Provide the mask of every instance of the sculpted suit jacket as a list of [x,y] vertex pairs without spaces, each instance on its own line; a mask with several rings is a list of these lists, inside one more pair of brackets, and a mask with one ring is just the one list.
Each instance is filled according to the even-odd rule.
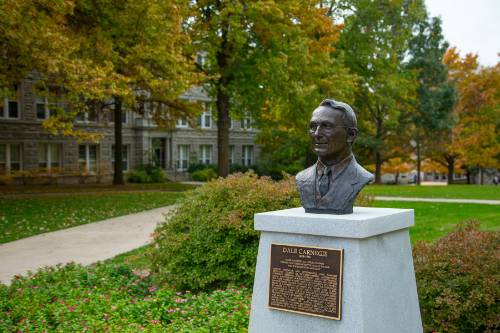
[[330,180],[328,192],[322,197],[317,189],[317,163],[310,167],[300,172],[296,176],[296,182],[297,188],[300,194],[302,205],[305,208],[306,212],[317,213],[344,214],[349,214],[353,212],[353,205],[356,198],[361,189],[368,183],[373,180],[373,175],[360,166],[352,155],[350,160],[340,173],[333,174]]

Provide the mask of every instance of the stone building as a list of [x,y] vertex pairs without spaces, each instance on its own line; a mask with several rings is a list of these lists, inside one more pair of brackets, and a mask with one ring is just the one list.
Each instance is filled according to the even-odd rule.
[[[75,127],[89,131],[102,133],[103,137],[98,143],[88,142],[78,142],[74,138],[52,135],[42,128],[42,122],[54,112],[54,106],[64,107],[63,99],[57,97],[57,92],[50,94],[50,98],[38,96],[34,90],[34,78],[28,78],[15,87],[16,94],[4,99],[0,107],[0,182],[29,183],[80,183],[109,182],[112,177],[114,158],[114,133],[112,112],[108,115],[104,113],[95,114],[91,113],[82,114],[75,120]],[[152,162],[160,166],[172,180],[187,179],[187,167],[192,163],[217,164],[217,128],[211,113],[207,107],[198,121],[199,126],[190,127],[186,119],[178,119],[176,128],[168,131],[158,128],[147,118],[132,112],[125,112],[123,119],[123,164],[125,172]],[[250,119],[232,120],[230,132],[230,160],[231,164],[254,165],[259,160],[260,148],[254,143],[256,130],[252,128]],[[199,89],[192,89],[182,97],[187,99],[201,101],[208,106],[209,98]]]

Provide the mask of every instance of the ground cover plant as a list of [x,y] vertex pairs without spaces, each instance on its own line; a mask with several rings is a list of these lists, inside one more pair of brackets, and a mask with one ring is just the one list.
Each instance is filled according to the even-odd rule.
[[124,265],[109,263],[84,267],[72,264],[62,267],[46,268],[29,277],[13,279],[11,286],[0,285],[0,332],[43,332],[47,331],[68,332],[228,332],[244,332],[248,324],[250,297],[250,290],[244,286],[204,293],[194,294],[188,291],[182,293],[167,287],[159,288],[154,284],[148,271],[133,269]]
[[373,206],[380,207],[415,209],[415,225],[410,230],[410,235],[412,244],[419,240],[424,240],[431,241],[443,236],[452,231],[456,225],[463,221],[474,220],[479,221],[481,229],[493,231],[493,230],[500,231],[500,217],[498,205],[445,203],[423,202],[380,201],[375,201]]
[[56,195],[48,196],[40,195],[28,197],[0,197],[0,244],[38,234],[62,229],[98,221],[113,217],[134,213],[163,206],[174,204],[183,194],[178,192],[144,192],[110,193],[92,193],[76,195]]
[[380,196],[422,197],[425,198],[446,198],[469,199],[479,199],[500,200],[500,186],[486,185],[460,185],[438,186],[426,186],[404,185],[369,185],[364,188],[363,192],[369,195]]

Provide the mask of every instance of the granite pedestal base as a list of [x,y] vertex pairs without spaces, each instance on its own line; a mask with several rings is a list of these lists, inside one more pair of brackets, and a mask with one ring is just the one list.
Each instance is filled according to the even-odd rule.
[[[298,208],[255,214],[255,229],[261,232],[252,301],[249,333],[318,333],[327,332],[350,333],[422,333],[422,329],[408,228],[414,224],[413,210],[399,209],[355,207],[352,215],[329,215],[305,213],[304,208]],[[342,298],[341,305],[341,321],[272,309],[268,307],[271,243],[275,243],[340,249],[344,249]]]

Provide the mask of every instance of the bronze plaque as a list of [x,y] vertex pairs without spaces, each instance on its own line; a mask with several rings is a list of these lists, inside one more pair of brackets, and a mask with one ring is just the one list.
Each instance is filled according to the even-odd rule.
[[273,309],[288,311],[338,320],[341,318],[341,304],[343,253],[342,249],[321,248],[304,246],[277,244],[271,244],[269,299],[268,306]]

